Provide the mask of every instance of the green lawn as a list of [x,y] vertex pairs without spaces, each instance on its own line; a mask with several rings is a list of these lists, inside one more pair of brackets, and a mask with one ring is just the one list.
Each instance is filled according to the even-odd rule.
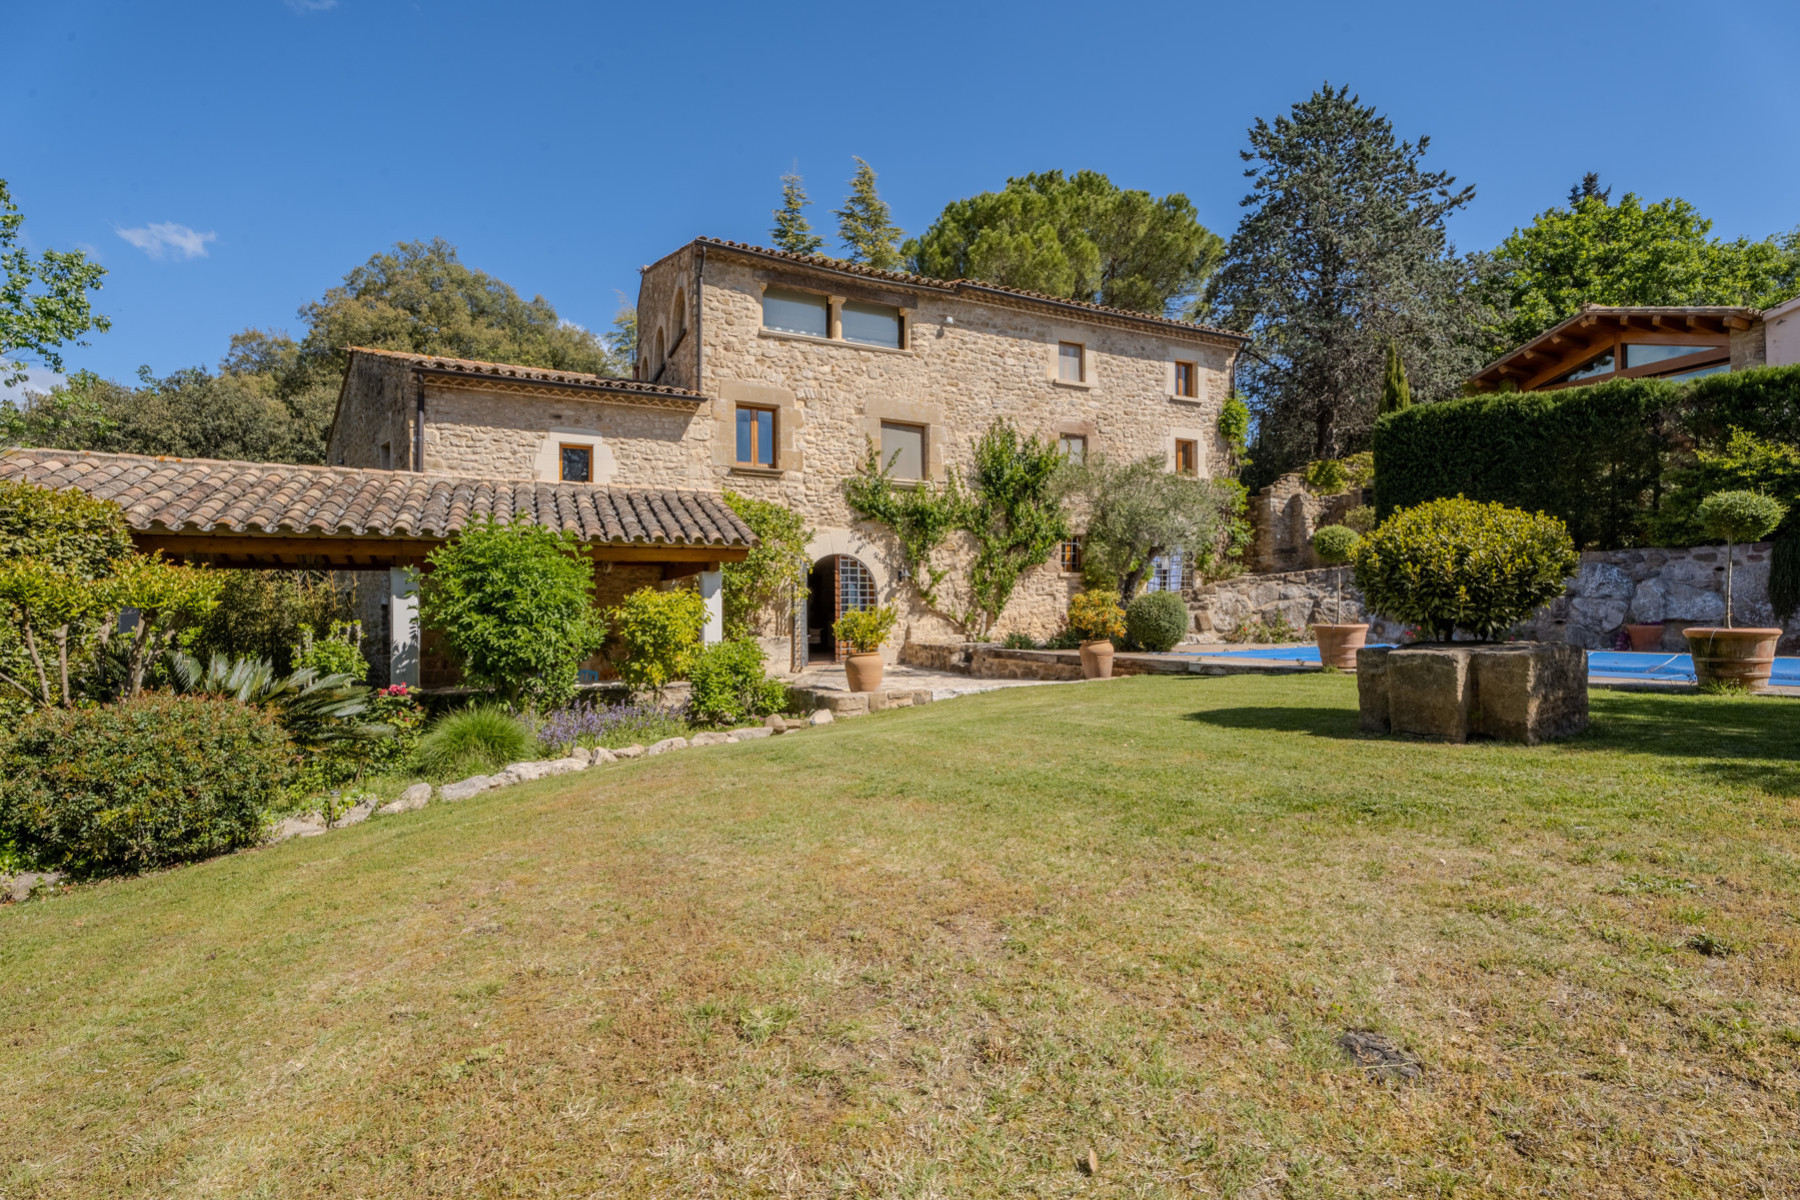
[[[1350,677],[1128,679],[993,693],[736,746],[691,751],[527,785],[254,853],[0,910],[0,1197],[425,1196],[1689,1196],[1800,1195],[1800,706],[1788,701],[1595,693],[1591,734],[1537,749],[1359,737]],[[1378,1030],[1423,1064],[1412,1081],[1365,1073],[1336,1044],[1344,1030]]]

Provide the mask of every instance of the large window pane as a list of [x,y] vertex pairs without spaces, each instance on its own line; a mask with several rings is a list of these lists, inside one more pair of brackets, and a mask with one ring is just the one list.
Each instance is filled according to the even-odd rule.
[[1061,342],[1059,346],[1059,379],[1068,382],[1084,382],[1084,348],[1080,343]]
[[736,412],[737,462],[772,467],[774,463],[774,414],[773,410],[739,407]]
[[840,317],[840,329],[843,340],[863,344],[895,348],[901,347],[901,318],[898,309],[886,306],[847,300],[842,307]]
[[1662,377],[1670,381],[1682,381],[1720,373],[1728,372],[1730,368],[1729,363],[1718,363],[1680,373]]
[[1627,369],[1645,366],[1675,358],[1708,351],[1723,353],[1729,348],[1724,345],[1699,345],[1627,344],[1624,364]]
[[894,477],[900,479],[923,479],[925,429],[920,426],[883,422],[881,426],[881,455],[884,466],[891,463],[890,470]]
[[825,337],[829,334],[828,300],[825,296],[786,289],[767,288],[763,296],[763,326],[773,330]]
[[1585,363],[1580,367],[1553,382],[1571,382],[1612,372],[1615,368],[1615,355],[1611,349]]

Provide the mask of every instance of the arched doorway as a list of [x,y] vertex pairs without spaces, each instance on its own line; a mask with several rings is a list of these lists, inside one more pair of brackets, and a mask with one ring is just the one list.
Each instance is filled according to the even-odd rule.
[[852,555],[836,554],[820,559],[811,569],[808,580],[809,594],[807,604],[807,661],[842,661],[843,655],[831,628],[844,612],[877,607],[875,579],[865,564]]

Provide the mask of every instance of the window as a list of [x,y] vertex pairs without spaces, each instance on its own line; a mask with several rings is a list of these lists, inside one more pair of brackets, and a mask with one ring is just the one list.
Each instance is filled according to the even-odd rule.
[[825,338],[829,336],[829,303],[827,297],[817,294],[772,287],[764,290],[762,304],[764,328]]
[[841,555],[837,562],[838,592],[838,614],[854,611],[862,611],[876,608],[878,599],[873,576],[861,561],[849,555]]
[[736,410],[736,461],[740,464],[773,468],[775,464],[775,410],[740,406]]
[[1062,571],[1071,572],[1080,572],[1082,568],[1082,555],[1081,538],[1075,537],[1060,543],[1060,563]]
[[1625,369],[1642,367],[1680,357],[1707,352],[1723,355],[1728,352],[1728,346],[1691,344],[1685,345],[1645,344],[1626,344],[1625,349]]
[[1064,457],[1072,462],[1079,464],[1085,462],[1085,453],[1087,440],[1085,436],[1064,434],[1059,437],[1059,447]]
[[1175,473],[1183,475],[1194,476],[1198,474],[1198,442],[1194,440],[1178,439],[1175,443]]
[[1145,586],[1147,592],[1167,591],[1179,592],[1186,583],[1185,554],[1179,548],[1166,555],[1153,558],[1151,571]]
[[379,455],[380,467],[385,470],[392,469],[392,451],[391,442],[383,442],[380,447]]
[[901,315],[898,309],[893,307],[856,301],[846,301],[842,306],[840,317],[840,332],[843,340],[855,343],[899,349],[902,344]]
[[1730,368],[1728,363],[1716,363],[1687,371],[1662,377],[1670,381],[1682,381],[1709,375],[1728,372]]
[[678,289],[673,304],[670,326],[675,332],[676,341],[679,341],[686,329],[686,310],[685,289]]
[[586,483],[592,480],[592,459],[593,451],[591,446],[563,444],[560,447],[560,477],[562,481]]
[[925,430],[922,426],[885,422],[880,424],[882,461],[896,479],[924,479],[925,447]]
[[1177,361],[1174,365],[1174,390],[1176,395],[1191,398],[1197,395],[1197,377],[1196,364],[1192,362]]
[[1058,349],[1058,380],[1079,383],[1085,381],[1085,347],[1080,343],[1060,342]]
[[1610,349],[1589,360],[1573,371],[1551,382],[1564,383],[1592,377],[1612,372],[1615,368],[1615,353]]

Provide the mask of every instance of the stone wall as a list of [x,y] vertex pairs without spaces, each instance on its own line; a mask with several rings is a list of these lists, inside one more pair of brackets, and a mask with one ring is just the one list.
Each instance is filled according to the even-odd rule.
[[1363,489],[1355,487],[1334,495],[1320,495],[1309,491],[1301,474],[1297,472],[1281,476],[1276,482],[1253,494],[1248,501],[1248,515],[1254,533],[1246,565],[1253,571],[1262,574],[1310,569],[1320,564],[1311,546],[1311,538],[1319,527],[1340,522],[1349,510],[1365,503]]
[[[326,463],[360,468],[413,469],[413,418],[418,388],[410,365],[403,360],[376,355],[355,354],[342,386],[326,451]],[[385,461],[381,450],[384,445],[388,450]]]
[[1337,568],[1320,568],[1291,572],[1240,576],[1188,591],[1187,595],[1195,634],[1202,642],[1217,641],[1234,632],[1239,625],[1259,619],[1267,623],[1279,616],[1297,631],[1317,623],[1354,623],[1369,620],[1371,642],[1399,641],[1403,627],[1378,616],[1370,618],[1364,616],[1361,595],[1355,588],[1350,567],[1342,568],[1343,600],[1340,620],[1336,602]]
[[[1684,626],[1724,624],[1724,546],[1705,546],[1686,549],[1649,549],[1585,552],[1566,593],[1521,627],[1521,634],[1534,640],[1564,642],[1590,649],[1612,649],[1620,628],[1629,623],[1664,623],[1662,647],[1674,653],[1687,649],[1681,631]],[[1734,616],[1738,625],[1776,627],[1777,623],[1768,601],[1770,543],[1759,543],[1735,547],[1733,572]],[[1800,652],[1800,618],[1786,622],[1780,653]]]

